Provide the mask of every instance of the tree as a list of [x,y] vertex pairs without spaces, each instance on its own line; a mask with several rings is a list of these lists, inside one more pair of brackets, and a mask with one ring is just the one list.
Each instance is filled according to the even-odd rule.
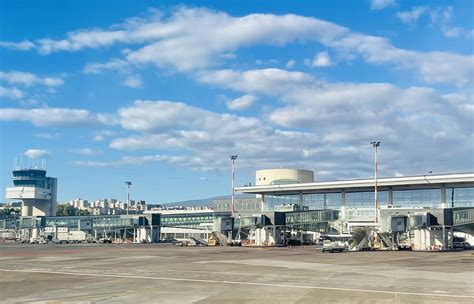
[[13,207],[9,207],[7,206],[0,210],[0,215],[8,218],[13,217],[17,217],[20,211]]
[[59,206],[58,204],[56,215],[59,216],[83,216],[90,215],[90,212],[87,210],[79,209],[67,204],[60,204]]
[[83,209],[77,209],[77,215],[80,216],[85,216],[90,215],[90,214],[89,210]]

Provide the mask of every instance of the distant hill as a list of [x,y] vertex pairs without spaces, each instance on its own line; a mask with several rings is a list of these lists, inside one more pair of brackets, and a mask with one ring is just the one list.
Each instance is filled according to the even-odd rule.
[[[212,207],[213,205],[213,201],[216,200],[227,199],[231,199],[230,195],[226,196],[221,196],[202,199],[189,200],[183,201],[173,202],[164,204],[164,205],[169,206],[182,206],[186,207],[197,206],[205,206]],[[255,198],[255,195],[249,194],[237,194],[233,197],[240,199],[247,198]]]

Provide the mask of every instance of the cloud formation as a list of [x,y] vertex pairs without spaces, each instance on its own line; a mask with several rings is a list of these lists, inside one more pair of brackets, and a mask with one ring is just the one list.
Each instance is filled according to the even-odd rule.
[[[116,25],[108,29],[84,29],[68,33],[64,39],[58,40],[47,38],[37,40],[35,46],[38,51],[45,54],[61,51],[77,51],[87,48],[98,48],[118,44],[145,44],[127,52],[124,60],[137,65],[152,64],[158,67],[172,67],[179,71],[195,71],[218,66],[235,57],[234,53],[240,48],[257,45],[268,45],[277,47],[300,42],[314,42],[331,49],[347,60],[361,59],[370,64],[381,64],[399,69],[411,71],[426,83],[446,83],[457,86],[467,86],[474,69],[472,65],[473,56],[437,51],[422,52],[398,48],[385,38],[356,32],[340,25],[315,18],[296,15],[251,14],[241,17],[234,17],[222,12],[199,8],[182,7],[169,14],[155,14],[145,18],[132,18],[120,25]],[[403,22],[412,23],[427,10],[421,7],[408,12],[401,12],[398,16]],[[93,72],[108,68],[112,65],[121,65],[120,61],[99,66],[86,67],[86,71]],[[387,2],[375,2],[376,6]],[[453,63],[446,66],[446,62]]]
[[332,65],[333,64],[329,55],[327,51],[323,51],[316,54],[314,58],[310,61],[308,61],[308,65],[312,67],[327,67]]
[[370,8],[373,10],[381,10],[389,7],[393,7],[397,5],[396,1],[394,0],[371,0]]
[[35,44],[30,41],[26,40],[19,42],[0,41],[0,47],[3,47],[9,49],[25,51],[33,49],[35,46]]
[[400,20],[403,23],[409,25],[414,25],[423,14],[428,13],[428,7],[424,6],[417,6],[419,7],[414,7],[409,11],[397,12],[396,15]]
[[141,76],[136,74],[137,75],[131,75],[126,78],[123,83],[123,85],[124,85],[131,88],[142,88],[143,86],[143,81]]
[[25,96],[24,92],[14,87],[10,88],[5,88],[7,87],[0,86],[0,97],[11,99],[20,99],[24,97]]
[[244,95],[242,96],[237,98],[233,100],[227,102],[227,105],[228,109],[233,110],[243,110],[248,108],[254,104],[258,99],[258,97],[251,95]]
[[74,149],[70,150],[70,152],[76,154],[80,155],[89,156],[100,154],[103,152],[100,150],[95,150],[91,148],[77,148],[79,149]]
[[32,159],[44,158],[48,158],[52,156],[51,152],[47,151],[49,150],[35,149],[29,149],[23,153],[26,156]]
[[34,85],[41,85],[49,87],[56,87],[61,85],[65,82],[61,78],[53,77],[40,77],[32,73],[26,72],[16,71],[4,72],[0,71],[0,81],[6,82],[10,84],[17,84],[22,85],[28,87]]
[[90,111],[83,109],[57,108],[40,108],[30,109],[8,108],[0,108],[0,121],[20,121],[29,122],[38,127],[78,127],[95,125],[99,123],[108,124],[112,123],[108,115],[91,113]]

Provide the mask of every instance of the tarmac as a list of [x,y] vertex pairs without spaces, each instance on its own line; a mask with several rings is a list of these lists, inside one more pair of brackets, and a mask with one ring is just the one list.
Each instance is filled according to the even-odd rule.
[[277,248],[213,247],[179,247],[161,244],[80,244],[42,245],[20,244],[0,244],[0,302],[5,303],[65,303],[69,302],[86,303],[330,303],[474,303],[474,251],[450,252],[368,252],[322,253],[311,247]]

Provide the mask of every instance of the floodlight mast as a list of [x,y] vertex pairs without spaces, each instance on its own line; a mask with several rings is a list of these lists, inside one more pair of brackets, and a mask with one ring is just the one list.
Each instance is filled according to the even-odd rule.
[[373,141],[371,142],[373,149],[374,147],[374,197],[375,217],[375,223],[379,222],[378,221],[378,182],[377,178],[378,172],[378,162],[377,158],[378,152],[378,148],[382,142],[378,141]]
[[123,182],[127,185],[127,215],[129,214],[130,204],[130,191],[132,183],[131,181],[127,181]]
[[232,213],[235,212],[234,198],[235,192],[235,160],[236,160],[238,156],[236,155],[230,155],[230,158],[232,162],[232,186],[231,201],[231,205]]

